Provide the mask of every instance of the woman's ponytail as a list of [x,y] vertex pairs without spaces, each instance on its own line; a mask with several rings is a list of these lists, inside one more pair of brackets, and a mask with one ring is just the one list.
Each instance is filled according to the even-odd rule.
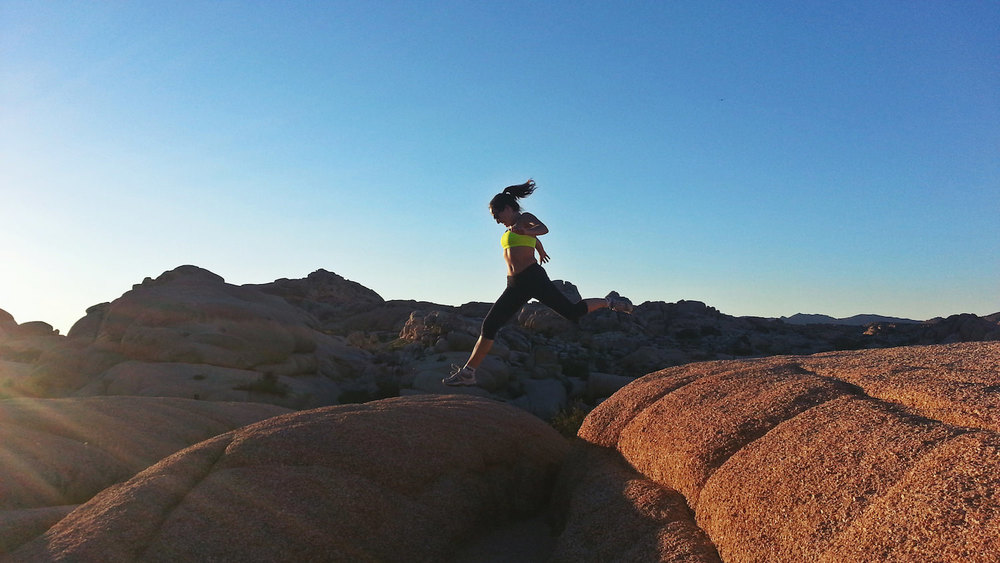
[[536,188],[534,180],[529,180],[523,184],[508,186],[501,193],[494,196],[490,203],[490,208],[497,213],[505,207],[509,207],[513,208],[515,212],[520,212],[521,208],[517,200],[524,198],[532,194]]
[[509,186],[503,190],[503,193],[511,195],[518,199],[524,198],[532,194],[536,187],[534,180],[529,179],[528,181],[522,184]]

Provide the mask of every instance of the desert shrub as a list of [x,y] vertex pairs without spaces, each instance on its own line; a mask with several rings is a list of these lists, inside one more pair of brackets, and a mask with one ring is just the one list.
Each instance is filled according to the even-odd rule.
[[248,384],[236,386],[234,389],[269,394],[284,397],[288,395],[290,388],[286,385],[280,382],[275,374],[271,373],[265,373],[258,379]]
[[584,420],[589,413],[589,409],[580,404],[575,404],[559,411],[552,419],[550,425],[566,438],[575,438]]

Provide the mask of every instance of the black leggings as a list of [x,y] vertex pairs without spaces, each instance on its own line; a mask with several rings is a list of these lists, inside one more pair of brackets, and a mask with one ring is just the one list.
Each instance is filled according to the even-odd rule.
[[505,324],[533,297],[571,321],[576,322],[588,312],[588,307],[585,301],[580,301],[574,304],[554,286],[542,267],[536,263],[514,276],[508,276],[506,289],[492,307],[483,321],[481,333],[484,339],[494,340],[499,329]]

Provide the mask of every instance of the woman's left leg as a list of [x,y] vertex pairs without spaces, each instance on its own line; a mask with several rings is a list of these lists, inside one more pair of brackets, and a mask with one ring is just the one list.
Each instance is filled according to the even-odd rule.
[[620,312],[631,313],[633,309],[631,301],[620,296],[616,292],[612,292],[605,298],[589,298],[573,303],[551,282],[543,268],[539,267],[532,279],[535,298],[569,320],[576,322],[585,315],[603,308],[608,308]]
[[554,284],[540,266],[534,273],[533,281],[534,298],[569,320],[576,322],[585,315],[596,310],[608,307],[608,303],[606,299],[595,298],[585,299],[575,303],[571,302]]

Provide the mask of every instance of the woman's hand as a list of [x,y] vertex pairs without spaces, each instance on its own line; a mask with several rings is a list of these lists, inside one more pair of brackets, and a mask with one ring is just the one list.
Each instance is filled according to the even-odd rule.
[[544,264],[548,262],[550,259],[549,255],[545,251],[541,241],[536,238],[536,249],[538,253],[540,262]]

